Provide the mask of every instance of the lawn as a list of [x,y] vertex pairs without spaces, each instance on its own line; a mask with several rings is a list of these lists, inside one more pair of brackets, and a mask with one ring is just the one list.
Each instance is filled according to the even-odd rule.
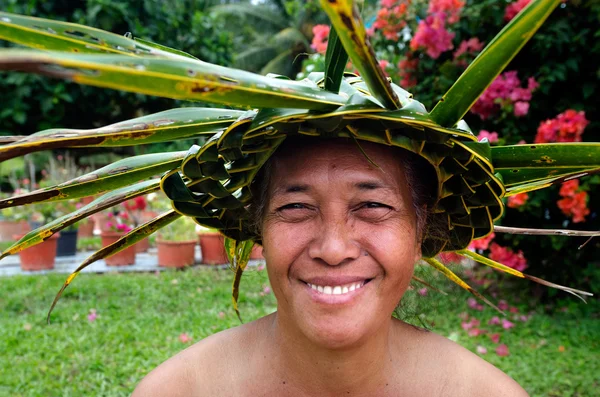
[[[45,325],[45,315],[54,295],[64,280],[64,275],[10,277],[1,279],[3,293],[0,297],[0,396],[127,396],[146,373],[170,356],[208,335],[239,324],[231,305],[231,271],[196,267],[185,271],[170,271],[157,274],[83,274],[76,279],[57,306],[50,325]],[[404,312],[415,322],[426,324],[435,332],[450,338],[481,355],[513,377],[534,396],[593,396],[600,386],[600,303],[593,299],[587,306],[570,297],[552,307],[530,307],[526,302],[532,300],[523,295],[507,299],[507,317],[500,316],[495,326],[497,312],[486,307],[482,309],[468,300],[469,295],[429,276],[451,294],[444,296],[430,289],[426,293],[418,287],[407,293]],[[269,289],[266,272],[252,267],[243,278],[240,308],[245,322],[275,311],[275,300]],[[508,349],[508,355],[498,355],[495,350],[504,343]],[[500,340],[497,345],[489,336],[498,333]]]

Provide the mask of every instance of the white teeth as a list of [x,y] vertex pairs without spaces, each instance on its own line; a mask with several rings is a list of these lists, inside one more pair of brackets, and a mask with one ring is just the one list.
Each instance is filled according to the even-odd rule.
[[311,289],[316,290],[320,293],[323,293],[329,295],[339,295],[348,293],[356,290],[360,288],[364,285],[364,282],[358,282],[340,286],[321,286],[313,284],[307,283]]

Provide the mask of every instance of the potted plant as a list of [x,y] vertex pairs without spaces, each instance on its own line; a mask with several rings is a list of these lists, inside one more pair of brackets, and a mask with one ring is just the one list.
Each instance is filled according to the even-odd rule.
[[[118,211],[114,212],[109,212],[107,216],[108,221],[106,223],[104,228],[101,232],[102,247],[105,247],[115,242],[123,236],[133,229],[131,222],[127,213]],[[135,245],[133,245],[104,259],[108,267],[109,266],[123,266],[135,264],[136,249]]]
[[[57,242],[60,236],[60,233],[56,233],[41,243],[30,247],[24,250],[19,252],[21,270],[28,271],[50,270],[54,268],[57,249]],[[22,233],[13,236],[16,241],[20,239],[25,235]]]
[[195,264],[195,249],[197,242],[195,228],[196,224],[190,217],[182,217],[161,230],[157,237],[158,257],[158,266],[179,268]]
[[23,215],[22,209],[16,210],[13,207],[0,210],[0,242],[7,241],[12,241],[14,234],[24,234],[30,230],[29,226]]
[[[135,198],[127,201],[123,203],[124,210],[133,223],[133,226],[136,227],[149,220],[155,217],[149,218],[144,215],[147,205],[146,197],[139,196]],[[138,253],[147,252],[150,246],[148,237],[135,244],[137,254]]]
[[201,226],[197,226],[196,230],[199,240],[200,247],[202,255],[202,263],[212,265],[229,263],[224,247],[224,236],[215,229],[208,228]]

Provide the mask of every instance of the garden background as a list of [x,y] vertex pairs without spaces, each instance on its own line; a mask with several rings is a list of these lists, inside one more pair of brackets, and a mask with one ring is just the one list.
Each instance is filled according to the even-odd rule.
[[[65,293],[49,326],[45,324],[45,313],[65,275],[20,276],[0,279],[0,395],[127,395],[147,371],[196,340],[239,323],[230,304],[230,271],[196,268],[184,271],[143,274],[83,275]],[[417,269],[431,284],[451,294],[447,297],[430,288],[415,285],[400,308],[400,316],[459,342],[507,372],[535,396],[593,396],[600,387],[600,302],[594,297],[585,304],[561,292],[459,263],[456,269],[509,314],[504,318],[422,268]],[[258,72],[300,76],[323,67],[329,29],[316,1],[215,1],[185,0],[163,1],[105,0],[0,0],[0,10],[79,23],[118,33],[133,35],[185,51],[209,62]],[[481,139],[486,138],[493,144],[600,141],[597,94],[600,76],[600,1],[571,0],[563,3],[477,102],[464,119]],[[384,0],[364,2],[363,11],[379,59],[387,74],[430,109],[502,26],[530,1]],[[196,104],[81,86],[32,75],[0,73],[0,135],[26,135],[51,127],[92,128],[171,108]],[[474,243],[472,248],[512,267],[547,280],[594,292],[600,292],[600,239],[498,235]],[[600,175],[570,182],[560,186],[510,197],[502,225],[598,230],[600,203]],[[0,164],[0,190],[32,189],[45,181],[48,160],[73,158],[72,168],[80,170],[136,154],[187,149],[194,142],[180,141],[165,145],[125,148],[110,152],[92,150],[34,154]],[[276,309],[265,272],[258,265],[244,279],[239,308],[247,322]],[[445,262],[460,262],[459,258],[446,254]]]

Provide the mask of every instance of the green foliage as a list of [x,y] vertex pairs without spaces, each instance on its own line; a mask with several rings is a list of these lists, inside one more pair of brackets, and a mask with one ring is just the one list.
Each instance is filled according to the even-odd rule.
[[[208,62],[224,65],[231,64],[232,36],[224,27],[224,23],[217,20],[206,11],[213,3],[200,0],[180,0],[165,2],[157,0],[127,1],[105,0],[72,1],[62,0],[51,1],[33,0],[25,2],[16,0],[0,0],[0,9],[4,11],[83,24],[123,34],[130,32],[136,37],[180,49]],[[77,128],[89,128],[91,121],[96,127],[153,112],[179,106],[174,100],[81,86],[73,83],[50,80],[27,74],[0,73],[0,88],[2,92],[3,107],[0,111],[0,135],[27,135],[40,130],[56,127]]]
[[[190,344],[219,331],[240,325],[230,302],[232,271],[195,268],[187,271],[163,272],[159,274],[84,274],[68,289],[53,315],[51,325],[46,325],[45,316],[54,295],[64,280],[64,275],[52,274],[42,277],[20,276],[3,279],[3,297],[0,301],[0,351],[12,353],[0,355],[0,395],[35,397],[53,395],[93,395],[126,396],[149,371]],[[507,344],[511,354],[506,357],[498,357],[487,335],[469,337],[461,327],[460,313],[465,312],[481,319],[482,327],[497,313],[486,307],[479,313],[468,308],[466,300],[469,295],[441,281],[441,286],[451,295],[445,298],[430,290],[425,298],[415,292],[410,290],[406,299],[414,301],[423,321],[435,332],[451,338],[472,351],[479,345],[486,346],[489,352],[483,357],[510,375],[533,396],[592,396],[597,387],[594,383],[600,370],[600,362],[589,358],[600,354],[598,314],[600,309],[597,299],[586,306],[571,300],[568,305],[559,304],[547,313],[531,307],[532,297],[523,291],[506,299],[523,313],[533,312],[533,317],[526,323],[520,322],[510,331],[501,330],[501,343]],[[273,293],[264,294],[263,289],[268,283],[266,272],[250,268],[245,272],[240,300],[240,309],[245,321],[250,321],[277,310]],[[182,343],[178,337],[185,332],[193,342]],[[91,323],[87,317],[93,308],[98,316]]]

